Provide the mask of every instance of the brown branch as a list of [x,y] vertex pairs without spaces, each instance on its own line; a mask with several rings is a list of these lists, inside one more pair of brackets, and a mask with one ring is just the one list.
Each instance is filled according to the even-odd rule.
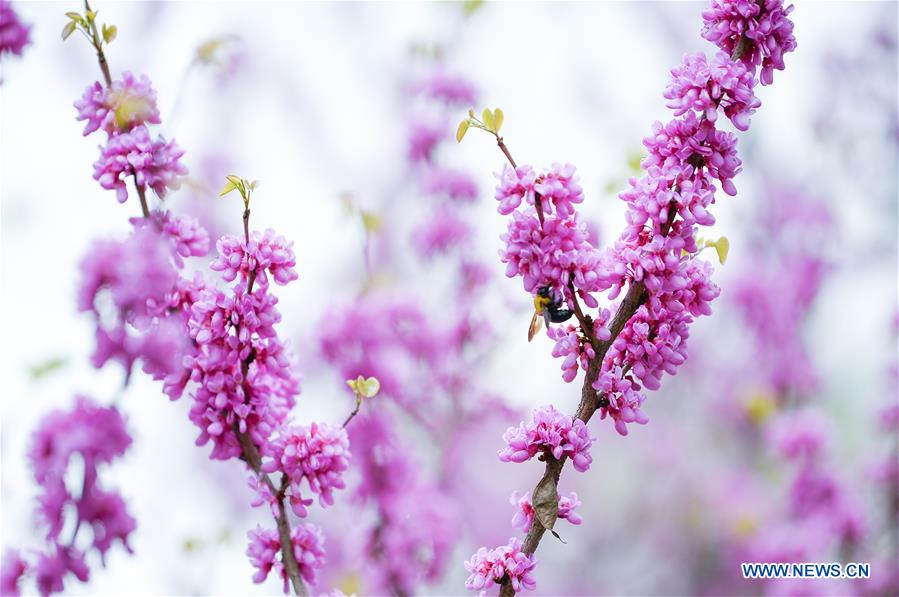
[[150,215],[148,204],[146,197],[145,191],[145,187],[138,184],[137,181],[137,176],[135,173],[134,178],[134,183],[140,202],[142,212],[144,219],[149,219]]
[[510,152],[504,142],[503,138],[495,133],[496,137],[498,146],[504,154],[513,168],[517,169],[516,163]]

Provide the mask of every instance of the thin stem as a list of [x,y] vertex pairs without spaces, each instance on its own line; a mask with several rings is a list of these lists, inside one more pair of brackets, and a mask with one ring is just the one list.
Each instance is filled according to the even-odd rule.
[[[105,82],[107,87],[111,87],[112,80],[107,60],[102,49],[102,45],[95,21],[91,22],[91,29],[92,43],[95,49],[96,49],[98,62],[104,77]],[[85,12],[91,12],[91,9],[87,0],[85,0]]]
[[135,174],[134,182],[140,202],[142,213],[144,218],[148,219],[150,216],[150,212],[149,210],[145,192],[145,187],[137,183],[137,178]]
[[512,167],[517,169],[516,163],[507,147],[504,142],[503,138],[496,133],[497,144],[508,160]]
[[342,426],[345,429],[350,422],[359,412],[361,407],[362,401],[361,396],[356,392],[356,402],[354,410],[352,411],[344,422]]
[[573,308],[575,316],[578,321],[582,331],[594,349],[594,352],[598,347],[598,341],[595,336],[592,323],[592,319],[588,316],[584,314],[579,303],[574,287],[573,282],[569,282],[569,290],[571,293]]

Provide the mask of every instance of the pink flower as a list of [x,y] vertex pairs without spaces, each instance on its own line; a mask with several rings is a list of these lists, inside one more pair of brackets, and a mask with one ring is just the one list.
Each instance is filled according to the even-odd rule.
[[507,215],[511,213],[521,205],[522,200],[529,204],[534,205],[534,187],[537,177],[531,166],[526,165],[520,166],[516,169],[506,164],[501,172],[494,174],[499,181],[495,193],[495,197],[500,203],[498,210],[500,214]]
[[16,596],[20,595],[19,582],[28,570],[27,563],[23,560],[19,551],[14,549],[8,549],[3,552],[2,564],[0,567],[0,594],[7,596]]
[[[249,542],[247,553],[251,563],[257,570],[253,577],[254,583],[263,583],[271,571],[282,577],[284,594],[289,594],[289,580],[281,555],[281,546],[277,530],[257,528],[248,532]],[[311,524],[301,524],[292,529],[291,540],[295,557],[299,566],[300,575],[306,582],[314,584],[316,579],[316,570],[324,565],[324,539],[319,528]]]
[[468,80],[461,76],[451,74],[442,69],[436,69],[418,85],[421,92],[429,98],[441,101],[447,104],[473,105],[475,98],[475,91],[473,86]]
[[478,190],[474,180],[467,174],[463,172],[446,168],[434,166],[425,173],[423,184],[424,190],[427,194],[441,196],[445,196],[454,201],[469,202],[476,200]]
[[0,0],[0,56],[9,53],[15,54],[21,56],[24,47],[30,43],[30,35],[31,25],[25,25],[20,19],[7,0]]
[[578,183],[579,179],[576,175],[576,169],[574,165],[570,164],[561,165],[554,162],[550,171],[537,177],[536,182],[532,188],[540,195],[544,211],[547,211],[550,203],[554,206],[556,214],[561,218],[566,218],[574,214],[573,204],[581,203],[583,199],[582,189]]
[[267,229],[263,235],[256,230],[251,234],[249,244],[233,235],[223,236],[217,243],[218,256],[209,266],[214,271],[222,272],[222,278],[229,282],[234,281],[239,274],[242,281],[247,282],[250,272],[255,272],[256,283],[260,287],[266,287],[268,283],[267,271],[279,285],[284,285],[299,278],[295,270],[296,260],[292,248],[293,244],[271,229]]
[[521,540],[517,538],[511,538],[508,544],[488,551],[485,547],[481,547],[465,564],[465,568],[470,574],[465,584],[467,590],[482,591],[489,585],[490,581],[501,583],[507,577],[516,593],[522,590],[532,590],[536,588],[536,582],[533,576],[533,572],[536,565],[536,558],[532,555],[526,555],[522,550]]
[[[535,515],[535,511],[532,505],[530,495],[526,494],[522,495],[518,491],[514,491],[510,498],[510,502],[516,509],[512,522],[513,526],[527,532],[530,527]],[[565,519],[574,525],[581,525],[582,519],[574,510],[582,504],[578,499],[576,493],[572,492],[569,496],[559,496],[557,517],[560,519]]]
[[614,423],[616,431],[623,436],[628,435],[627,423],[646,424],[649,420],[640,407],[645,398],[639,391],[640,387],[631,376],[623,374],[622,367],[616,367],[612,370],[603,372],[593,386],[601,396],[600,419],[610,416]]
[[100,159],[94,164],[94,177],[104,189],[116,190],[118,202],[124,202],[129,198],[125,180],[132,175],[139,187],[151,187],[160,198],[164,198],[169,189],[175,189],[179,187],[178,177],[187,174],[187,168],[179,161],[184,153],[173,141],[167,142],[162,139],[152,141],[148,129],[143,125],[139,125],[129,131],[110,137],[105,147],[101,147]]
[[787,17],[793,9],[792,5],[785,8],[782,0],[713,0],[711,8],[703,12],[704,28],[702,34],[704,38],[714,43],[729,55],[733,53],[738,44],[746,44],[747,48],[742,53],[740,60],[749,68],[754,69],[761,66],[760,82],[764,85],[773,83],[773,69],[781,70],[785,68],[783,57],[787,53],[796,49],[796,41],[793,35],[793,22]]
[[322,423],[314,423],[309,427],[288,427],[280,431],[278,436],[266,445],[267,456],[272,459],[264,464],[263,470],[270,473],[280,471],[286,475],[289,481],[288,494],[292,503],[299,502],[299,513],[295,507],[295,513],[299,516],[304,516],[306,504],[302,500],[300,484],[305,479],[312,492],[319,495],[319,501],[322,506],[334,505],[333,491],[346,487],[342,476],[349,466],[349,442],[345,429]]
[[551,404],[534,410],[532,423],[520,423],[519,427],[509,427],[503,436],[507,446],[498,453],[500,460],[506,462],[523,462],[542,452],[550,453],[555,459],[560,459],[564,456],[570,457],[576,470],[583,472],[589,469],[592,459],[589,450],[593,442],[583,421],[560,413]]
[[730,118],[736,128],[742,131],[748,130],[750,117],[761,104],[753,92],[755,81],[753,73],[748,71],[742,62],[733,62],[725,52],[719,52],[712,58],[711,65],[703,53],[685,56],[683,64],[671,70],[672,78],[664,93],[664,97],[669,100],[668,107],[675,110],[675,116],[680,116],[691,110],[704,117],[710,122],[716,122],[719,107],[723,109],[726,116]]
[[147,123],[160,124],[161,120],[157,106],[156,93],[148,77],[144,75],[137,77],[127,71],[122,74],[122,79],[114,81],[109,89],[104,88],[99,82],[95,82],[86,89],[81,99],[73,104],[78,111],[77,120],[87,120],[83,134],[87,135],[102,127],[110,136],[129,131],[134,127]]
[[463,220],[457,216],[453,210],[445,208],[440,208],[432,214],[414,231],[412,239],[413,245],[422,257],[432,257],[436,254],[447,253],[456,247],[464,244],[470,237],[472,233],[471,227]]

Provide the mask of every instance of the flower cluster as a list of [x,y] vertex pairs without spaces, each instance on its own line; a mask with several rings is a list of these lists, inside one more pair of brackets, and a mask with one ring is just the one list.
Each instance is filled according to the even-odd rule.
[[[529,528],[535,516],[535,512],[529,494],[522,495],[518,491],[514,491],[510,498],[510,502],[516,509],[512,521],[513,527],[519,528],[526,532]],[[574,510],[581,505],[576,493],[571,492],[569,496],[558,496],[558,509],[557,518],[567,520],[574,525],[580,525],[583,519]]]
[[569,457],[576,470],[583,472],[587,470],[592,462],[592,457],[589,451],[593,441],[583,421],[561,413],[551,405],[534,409],[532,421],[528,423],[523,422],[517,427],[511,427],[502,435],[507,446],[498,452],[501,462],[525,462],[539,453],[547,453],[558,459]]
[[30,32],[31,26],[23,23],[12,7],[8,0],[0,0],[0,56],[9,53],[21,56],[25,46],[30,43]]
[[211,263],[210,268],[214,271],[221,272],[222,278],[228,282],[233,282],[239,274],[242,282],[246,283],[252,276],[256,284],[263,288],[268,286],[268,272],[279,285],[284,285],[298,278],[295,268],[296,262],[292,247],[293,243],[268,228],[263,235],[254,230],[248,242],[232,235],[226,235],[217,242],[218,257]]
[[97,81],[87,87],[81,99],[73,104],[78,111],[77,120],[86,121],[83,134],[88,135],[100,129],[107,133],[108,139],[94,165],[94,177],[104,189],[115,190],[118,202],[124,202],[129,198],[125,180],[132,176],[141,193],[147,186],[163,199],[169,189],[178,189],[180,177],[187,174],[187,169],[180,161],[184,153],[174,142],[151,137],[147,124],[157,124],[161,122],[155,91],[147,75],[136,77],[131,72],[124,72],[121,79],[114,81],[107,88]]
[[755,79],[752,72],[748,71],[743,63],[732,61],[726,53],[718,52],[710,62],[703,52],[685,56],[683,64],[671,70],[672,80],[664,92],[664,97],[669,100],[668,107],[674,109],[674,116],[680,116],[692,110],[710,122],[715,122],[719,107],[723,108],[725,114],[733,123],[736,128],[742,131],[748,130],[750,117],[761,104],[754,94]]
[[160,198],[164,198],[169,188],[178,188],[178,177],[187,174],[187,168],[179,161],[184,152],[172,141],[167,143],[163,138],[151,139],[149,131],[144,125],[134,127],[129,131],[111,136],[106,145],[101,148],[100,158],[94,164],[94,177],[104,189],[115,190],[118,202],[124,203],[128,197],[126,179],[132,175],[139,188],[151,187]]
[[297,516],[305,516],[307,503],[303,500],[300,489],[301,482],[305,479],[311,491],[319,496],[319,501],[322,506],[329,506],[334,504],[333,490],[344,488],[343,473],[348,469],[350,457],[348,437],[344,429],[325,424],[313,423],[310,427],[294,426],[288,427],[280,431],[278,436],[265,446],[271,460],[261,468],[266,472],[283,471],[289,483],[286,492]]
[[465,564],[465,568],[470,574],[465,584],[468,590],[481,591],[485,589],[491,581],[498,583],[508,581],[516,592],[523,590],[532,590],[536,588],[536,582],[533,576],[533,572],[536,565],[536,558],[523,553],[521,540],[517,538],[511,538],[508,544],[491,550],[481,547]]
[[[29,456],[35,480],[42,489],[38,499],[37,517],[46,531],[43,538],[47,546],[34,552],[33,560],[12,549],[4,554],[0,589],[4,595],[19,595],[19,584],[24,576],[33,576],[38,590],[43,595],[63,591],[66,577],[70,574],[84,583],[89,578],[89,568],[85,558],[94,551],[103,559],[116,541],[130,552],[129,537],[136,527],[136,521],[128,512],[125,502],[119,493],[104,489],[100,481],[100,468],[123,456],[132,441],[122,416],[114,407],[101,407],[84,397],[77,397],[72,411],[54,411],[46,416],[35,433]],[[75,540],[62,534],[64,528],[74,528],[76,535],[83,529],[91,528],[91,543],[77,542],[88,546],[85,551],[75,547]],[[66,483],[74,474],[73,469],[84,471],[78,488],[71,487]],[[76,457],[79,463],[71,466]]]
[[[283,562],[283,557],[279,557],[281,546],[277,530],[258,527],[248,532],[249,544],[246,552],[252,566],[257,569],[253,577],[254,583],[263,583],[272,571],[282,579],[284,593],[289,594],[289,580],[287,571]],[[291,542],[301,577],[307,582],[312,583],[316,582],[316,570],[324,566],[325,560],[324,538],[318,528],[311,524],[302,524],[295,527],[291,532]]]
[[785,69],[783,55],[796,49],[796,41],[793,35],[793,23],[787,16],[794,10],[792,5],[784,7],[783,0],[713,0],[711,8],[703,12],[704,27],[702,34],[704,38],[714,43],[729,55],[733,55],[737,50],[741,50],[740,60],[755,74],[755,69],[761,67],[759,78],[763,86],[773,83],[773,71]]

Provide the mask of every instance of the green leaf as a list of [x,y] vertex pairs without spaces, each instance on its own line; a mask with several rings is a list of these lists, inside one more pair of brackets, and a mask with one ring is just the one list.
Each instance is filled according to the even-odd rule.
[[466,119],[461,121],[458,127],[456,135],[457,142],[461,142],[465,135],[470,125],[470,120]]
[[727,237],[723,236],[718,239],[718,240],[714,245],[716,252],[717,252],[720,264],[724,264],[727,258],[729,251],[729,241]]
[[494,115],[489,109],[485,108],[482,113],[482,120],[486,126],[490,131],[495,131],[494,126]]
[[64,27],[61,34],[63,42],[67,39],[76,29],[77,25],[77,21],[69,21]]
[[376,396],[380,389],[380,383],[378,379],[373,376],[363,380],[361,376],[360,376],[357,384],[360,395],[366,398],[372,398]]
[[541,480],[535,489],[532,496],[532,504],[535,511],[536,518],[544,528],[551,531],[557,519],[558,513],[558,494],[556,485],[551,474],[547,473]]
[[81,21],[82,17],[80,13],[74,12],[66,12],[65,15],[69,18],[74,21]]
[[377,232],[380,228],[381,222],[379,216],[375,213],[368,211],[362,211],[361,216],[363,224],[365,230],[369,232]]
[[231,180],[229,178],[226,184],[220,192],[218,196],[223,197],[237,188],[237,185]]
[[117,34],[117,28],[115,25],[107,26],[105,23],[102,27],[102,35],[104,40],[107,44],[111,42],[116,38]]
[[504,114],[500,108],[496,108],[493,113],[494,123],[494,132],[499,132],[503,123],[504,119]]

